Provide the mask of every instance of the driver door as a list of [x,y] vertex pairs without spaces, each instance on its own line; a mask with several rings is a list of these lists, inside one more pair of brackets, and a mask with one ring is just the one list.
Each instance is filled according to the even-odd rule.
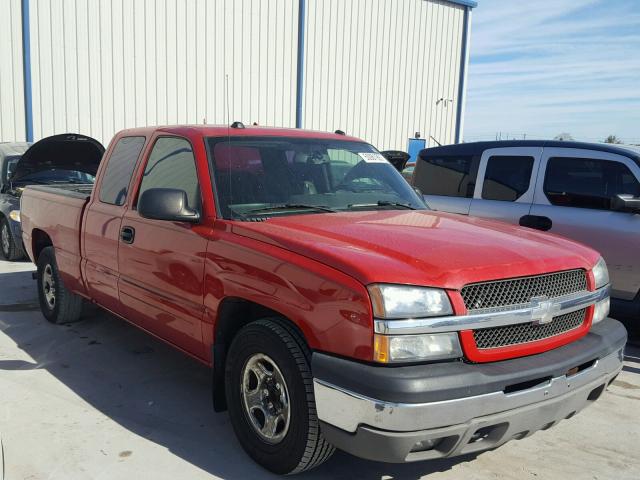
[[196,224],[142,218],[136,209],[137,200],[144,191],[151,188],[172,188],[186,191],[190,208],[201,211],[201,199],[194,151],[188,139],[172,136],[162,136],[156,138],[143,171],[138,193],[122,219],[118,256],[120,277],[118,287],[122,304],[129,310],[128,318],[134,319],[144,328],[192,354],[204,358],[205,354],[202,339],[204,263],[208,240],[202,233],[202,227]]

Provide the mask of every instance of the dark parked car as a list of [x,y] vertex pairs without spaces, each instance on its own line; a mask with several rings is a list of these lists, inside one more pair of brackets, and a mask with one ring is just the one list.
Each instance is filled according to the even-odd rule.
[[[0,195],[0,251],[6,260],[17,260],[25,256],[21,238],[20,197],[26,185],[56,185],[74,183],[93,184],[95,171],[87,168],[86,158],[91,158],[104,153],[104,148],[100,143],[88,137],[77,134],[62,134],[45,138],[31,145],[27,143],[0,144],[0,170],[1,174]],[[95,163],[91,168],[95,168]]]
[[14,198],[4,192],[9,190],[9,179],[12,175],[16,165],[19,160],[24,153],[29,148],[30,144],[25,142],[8,142],[0,144],[0,190],[2,193],[0,195],[0,250],[4,258],[12,260],[23,254],[21,248],[16,248],[14,239],[18,239],[18,244],[21,245],[20,234],[19,212],[15,207]]

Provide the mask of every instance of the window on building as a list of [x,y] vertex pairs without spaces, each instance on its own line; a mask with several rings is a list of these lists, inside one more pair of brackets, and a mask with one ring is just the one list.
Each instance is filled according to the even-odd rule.
[[444,157],[421,158],[416,165],[414,176],[414,185],[427,195],[435,195],[472,198],[473,196],[476,177],[477,172],[472,172],[473,156],[449,156]]
[[552,205],[605,210],[611,209],[611,199],[619,194],[630,194],[636,196],[640,196],[640,184],[637,179],[626,165],[616,161],[582,158],[557,157],[549,159],[544,184],[544,192]]
[[193,209],[199,210],[201,205],[199,185],[194,154],[190,143],[186,139],[175,137],[163,137],[158,139],[154,145],[145,169],[138,198],[147,190],[154,188],[169,188],[182,190],[186,192],[188,201],[188,206]]
[[520,197],[529,189],[534,161],[534,157],[520,156],[492,156],[488,160],[483,184],[482,195],[482,199],[505,201],[515,201]]
[[134,169],[141,151],[145,143],[145,137],[123,137],[117,143],[109,159],[100,187],[99,198],[101,202],[116,205],[123,205],[126,200],[128,189]]

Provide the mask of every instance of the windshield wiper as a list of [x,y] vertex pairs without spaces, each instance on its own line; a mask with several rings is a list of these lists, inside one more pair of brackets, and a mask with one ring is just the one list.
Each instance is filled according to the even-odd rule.
[[396,207],[413,210],[417,210],[417,208],[411,205],[406,203],[387,201],[378,201],[377,203],[367,204],[352,204],[348,205],[348,208],[360,208],[381,207]]
[[267,212],[277,210],[309,210],[321,212],[335,213],[337,211],[326,206],[306,204],[288,204],[279,204],[262,207],[248,210],[241,213],[241,215],[254,214],[263,212]]

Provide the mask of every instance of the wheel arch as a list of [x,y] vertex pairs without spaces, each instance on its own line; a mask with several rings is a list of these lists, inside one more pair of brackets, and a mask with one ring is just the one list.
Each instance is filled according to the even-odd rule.
[[50,246],[53,246],[53,243],[49,235],[45,231],[36,228],[32,230],[31,240],[31,244],[33,257],[33,262],[37,263],[38,258],[43,249]]
[[305,336],[296,323],[284,314],[256,302],[240,297],[226,297],[220,304],[214,327],[214,340],[212,350],[213,372],[213,399],[214,409],[217,413],[227,409],[224,380],[225,365],[228,350],[234,338],[243,327],[253,322],[264,318],[275,317],[292,329],[306,342]]

